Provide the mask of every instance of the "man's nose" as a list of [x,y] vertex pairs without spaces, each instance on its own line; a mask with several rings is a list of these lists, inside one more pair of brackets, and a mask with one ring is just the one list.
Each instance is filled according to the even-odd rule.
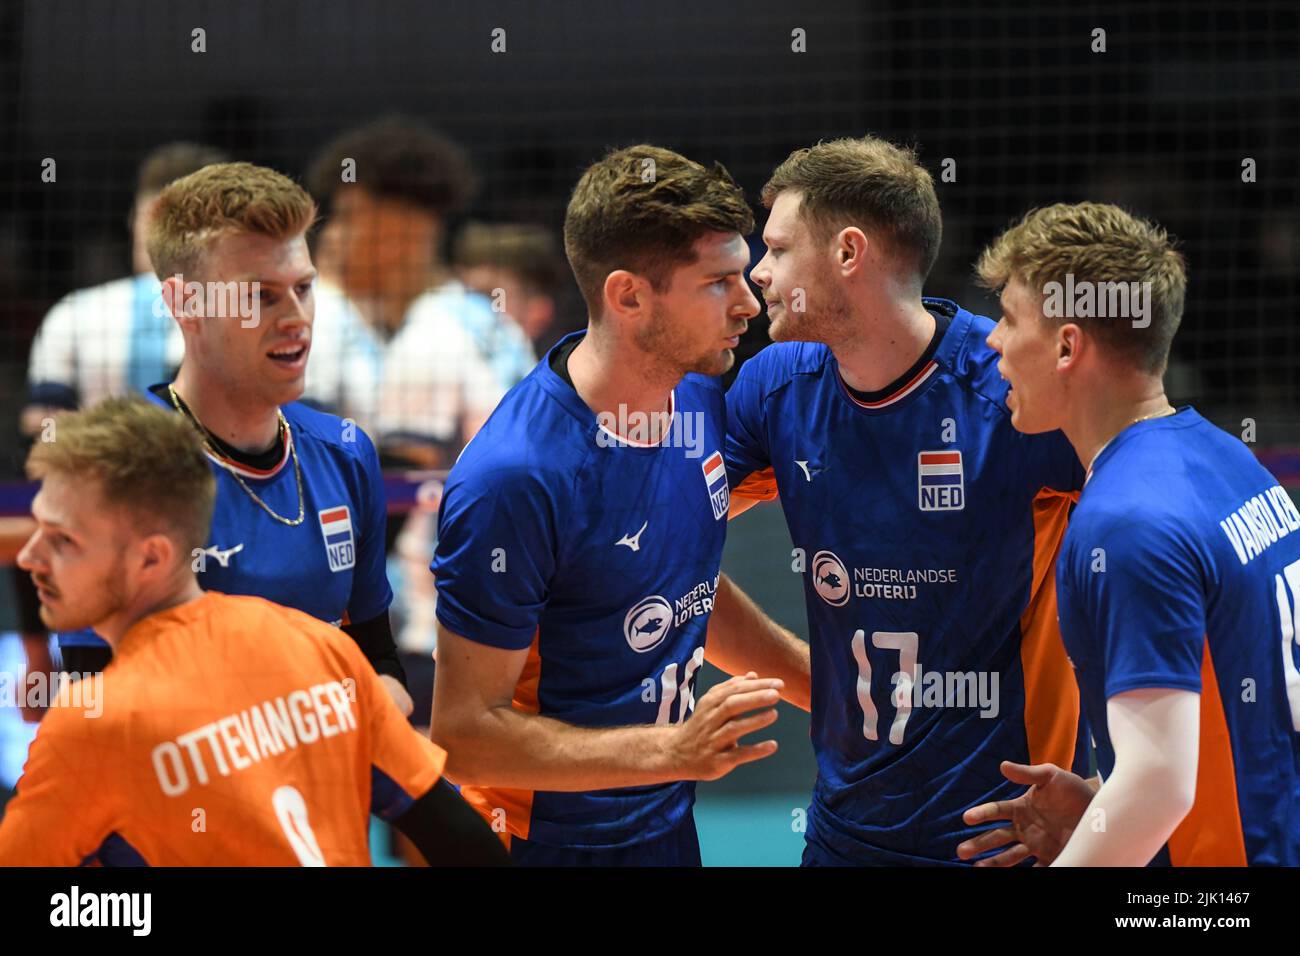
[[739,316],[747,319],[752,318],[759,313],[760,307],[757,299],[747,283],[742,283],[743,289],[743,301],[736,307],[736,312]]
[[995,351],[1001,354],[999,333],[1002,327],[1002,323],[1000,320],[986,338],[986,344]]
[[288,295],[289,307],[278,319],[277,323],[282,330],[294,330],[300,327],[312,325],[314,315],[314,310],[310,299],[311,291],[301,294],[294,290]]
[[38,528],[29,538],[20,551],[16,560],[17,565],[20,569],[30,572],[36,568],[37,562],[36,546],[40,533]]

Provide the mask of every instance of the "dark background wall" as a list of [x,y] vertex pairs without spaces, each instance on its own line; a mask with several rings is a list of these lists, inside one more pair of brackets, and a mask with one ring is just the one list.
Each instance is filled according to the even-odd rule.
[[[996,306],[970,286],[970,265],[982,246],[1015,215],[1036,204],[1086,198],[1117,201],[1159,220],[1184,241],[1192,276],[1184,328],[1176,345],[1170,390],[1228,424],[1247,414],[1258,420],[1262,445],[1298,439],[1300,380],[1295,319],[1300,253],[1297,159],[1300,148],[1300,16],[1294,3],[1155,2],[1131,12],[1112,4],[1068,4],[1027,11],[1019,2],[886,4],[827,0],[806,11],[779,2],[540,3],[508,0],[474,4],[399,0],[361,4],[307,0],[204,2],[43,0],[0,7],[0,435],[0,451],[14,464],[9,432],[31,336],[48,304],[71,289],[128,271],[125,229],[135,164],[150,147],[181,136],[214,143],[247,158],[299,174],[316,148],[341,127],[393,109],[419,114],[467,144],[485,182],[472,214],[485,218],[534,220],[557,226],[577,171],[606,147],[649,140],[728,165],[755,198],[768,172],[793,148],[826,137],[868,132],[916,144],[936,178],[946,157],[956,161],[956,182],[939,182],[947,239],[927,290],[988,311]],[[44,156],[58,160],[58,183],[39,181]],[[807,53],[791,52],[791,30],[805,30]],[[750,353],[767,340],[758,321],[745,344]],[[506,52],[491,52],[492,29],[506,29]],[[206,53],[191,52],[193,29],[206,30]],[[1256,160],[1257,181],[1242,183],[1241,163]],[[1106,53],[1092,52],[1095,28],[1105,29]]]

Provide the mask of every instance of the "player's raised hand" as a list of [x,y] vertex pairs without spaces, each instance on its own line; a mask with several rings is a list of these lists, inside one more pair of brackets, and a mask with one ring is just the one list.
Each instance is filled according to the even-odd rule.
[[751,745],[740,745],[739,738],[770,725],[777,719],[776,705],[784,685],[780,679],[759,679],[753,671],[743,676],[738,675],[712,688],[699,699],[692,715],[677,730],[672,745],[673,763],[680,768],[683,779],[714,780],[723,776],[739,765],[767,757],[777,751],[776,740],[767,740]]
[[1029,785],[1029,790],[1015,799],[982,804],[966,811],[962,819],[970,825],[1006,820],[1010,826],[988,831],[962,843],[956,848],[959,859],[968,860],[983,852],[1012,843],[1003,853],[976,862],[975,866],[1014,866],[1032,855],[1041,867],[1050,864],[1062,850],[1096,792],[1092,786],[1082,778],[1053,764],[1024,765],[1003,761],[1000,768],[1005,777],[1012,782]]

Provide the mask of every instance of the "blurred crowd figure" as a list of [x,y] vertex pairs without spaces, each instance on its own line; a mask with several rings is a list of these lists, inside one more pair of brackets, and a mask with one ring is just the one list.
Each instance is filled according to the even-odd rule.
[[463,229],[455,246],[454,262],[460,280],[467,287],[490,298],[494,308],[508,315],[532,344],[539,356],[552,341],[562,287],[570,280],[569,270],[553,233],[543,226],[519,223],[494,224],[471,223]]
[[477,180],[464,150],[423,124],[403,117],[390,117],[342,133],[319,153],[310,166],[306,183],[324,211],[315,256],[322,284],[339,289],[360,312],[375,343],[377,369],[374,407],[369,412],[370,429],[386,462],[426,468],[445,468],[491,413],[506,390],[525,375],[536,362],[530,342],[516,323],[458,280],[446,254],[449,225],[476,193]]
[[[540,346],[550,345],[567,269],[556,236],[539,224],[461,223],[480,181],[465,150],[417,118],[389,116],[340,133],[319,150],[301,175],[322,210],[312,249],[318,276],[314,289],[314,320],[303,401],[351,420],[371,434],[387,468],[421,471],[448,468],[508,390],[534,368]],[[91,405],[107,397],[138,392],[173,378],[184,351],[179,329],[159,296],[160,285],[144,245],[144,226],[164,186],[207,165],[238,159],[208,145],[173,141],[150,151],[140,165],[128,222],[132,243],[132,275],[67,294],[45,314],[30,353],[21,431],[35,441],[59,411]],[[390,515],[389,538],[395,633],[413,689],[424,687],[412,719],[427,724],[431,703],[436,591],[428,567],[434,549],[437,495],[407,515]],[[57,669],[28,576],[16,573],[23,645],[30,671]],[[0,780],[1,795],[14,781]]]

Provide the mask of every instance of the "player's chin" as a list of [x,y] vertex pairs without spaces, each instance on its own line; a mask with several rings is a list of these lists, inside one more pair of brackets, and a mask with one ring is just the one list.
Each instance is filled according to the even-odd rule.
[[769,323],[768,330],[769,336],[773,342],[797,341],[797,335],[786,315],[784,309],[779,309],[774,316],[772,307],[769,307]]
[[1046,416],[1033,414],[1036,409],[1031,405],[1018,401],[1013,404],[1009,395],[1008,400],[1008,406],[1011,412],[1011,423],[1016,430],[1025,434],[1037,434],[1054,430],[1058,425],[1046,420]]
[[818,342],[822,341],[806,320],[806,315],[803,321],[795,321],[790,318],[786,310],[782,308],[771,320],[768,330],[769,336],[773,342]]
[[688,367],[685,371],[712,377],[724,374],[731,369],[735,361],[734,352],[729,348],[716,352],[712,352],[702,357]]
[[84,615],[78,615],[59,605],[47,603],[43,598],[39,610],[39,615],[43,624],[52,632],[71,632],[88,628],[97,622],[84,620]]

